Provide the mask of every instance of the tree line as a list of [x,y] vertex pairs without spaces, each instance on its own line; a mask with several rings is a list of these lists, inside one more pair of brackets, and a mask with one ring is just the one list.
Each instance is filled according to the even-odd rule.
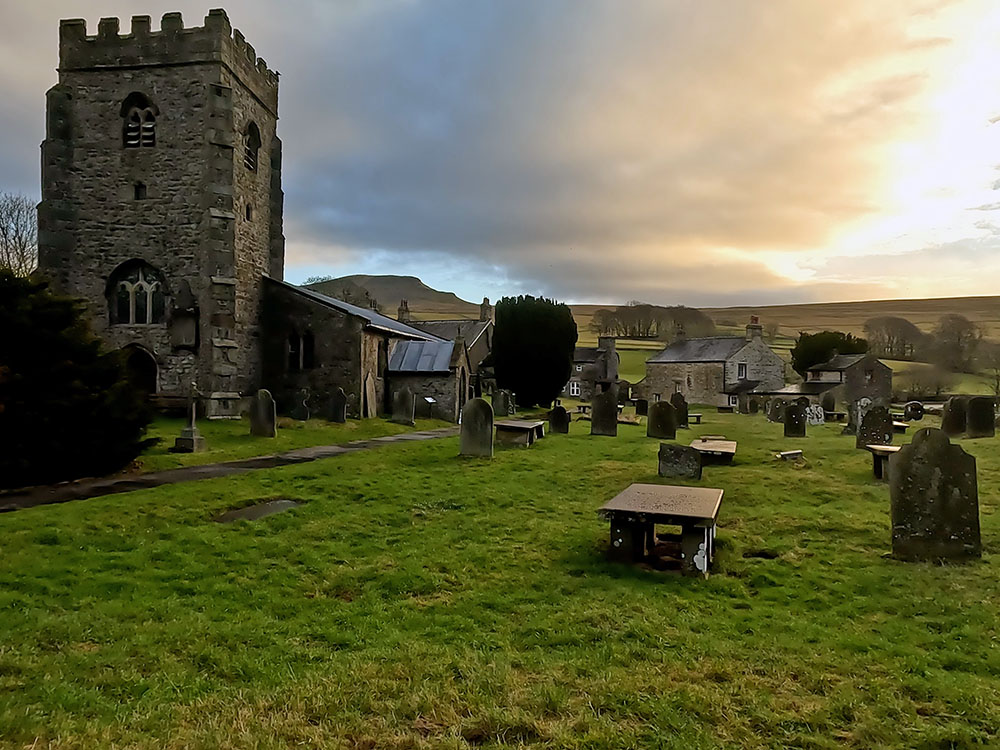
[[688,336],[707,336],[715,333],[715,325],[712,319],[700,310],[683,306],[659,306],[631,300],[628,304],[609,309],[600,309],[595,312],[590,327],[599,335],[615,336],[623,338],[673,340],[680,329]]
[[894,316],[879,316],[866,322],[864,328],[870,351],[877,356],[892,359],[929,362],[951,372],[975,372],[984,357],[993,356],[994,345],[984,340],[981,328],[964,316],[956,313],[949,313],[942,316],[931,332],[924,332],[909,320]]

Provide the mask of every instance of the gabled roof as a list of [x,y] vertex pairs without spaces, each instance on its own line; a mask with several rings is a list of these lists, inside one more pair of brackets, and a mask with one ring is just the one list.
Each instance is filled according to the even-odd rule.
[[464,339],[467,345],[471,347],[480,338],[490,325],[490,321],[466,320],[429,320],[427,321],[411,321],[411,326],[444,340],[454,340],[460,337]]
[[745,380],[741,380],[728,387],[723,392],[729,395],[735,395],[753,392],[759,385],[761,381]]
[[399,341],[395,346],[390,357],[388,368],[389,372],[404,373],[448,373],[452,364],[454,341]]
[[675,342],[646,361],[650,363],[719,362],[724,362],[734,355],[748,343],[744,337],[706,337],[687,339]]
[[575,347],[573,359],[574,363],[589,363],[596,362],[597,359],[602,350],[595,347]]
[[787,385],[780,389],[767,392],[773,395],[791,395],[795,396],[812,395],[821,395],[827,391],[831,390],[840,386],[842,384],[835,382],[826,382],[812,381]]
[[285,290],[306,298],[324,306],[364,320],[366,328],[381,330],[402,337],[431,341],[442,341],[437,336],[411,327],[370,309],[363,308],[322,294],[310,289],[293,285],[270,277],[264,276],[266,280]]
[[806,371],[842,371],[847,369],[863,359],[868,355],[864,354],[851,354],[841,355],[839,353],[826,362],[809,367]]

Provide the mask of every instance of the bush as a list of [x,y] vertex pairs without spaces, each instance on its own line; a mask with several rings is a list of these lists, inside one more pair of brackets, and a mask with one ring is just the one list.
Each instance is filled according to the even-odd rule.
[[793,370],[804,376],[806,370],[814,365],[826,362],[836,354],[863,354],[867,352],[868,346],[866,339],[858,338],[849,333],[830,331],[824,331],[814,334],[800,333],[794,348],[791,352]]
[[79,301],[53,295],[45,283],[17,277],[0,269],[0,487],[14,487],[105,474],[123,468],[138,455],[146,444],[141,440],[152,415],[142,392],[129,381],[120,352],[102,352],[99,340],[91,332]]

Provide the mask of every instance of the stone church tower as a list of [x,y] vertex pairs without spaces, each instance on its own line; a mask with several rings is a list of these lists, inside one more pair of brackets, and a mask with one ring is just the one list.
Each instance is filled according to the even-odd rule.
[[163,401],[184,399],[195,381],[211,417],[237,415],[240,396],[260,386],[262,362],[260,301],[264,276],[282,279],[284,244],[282,229],[281,144],[276,134],[278,77],[231,26],[224,10],[211,10],[201,27],[185,29],[179,12],[163,15],[160,31],[152,31],[149,16],[133,16],[129,33],[121,34],[118,18],[101,19],[95,36],[89,36],[83,19],[60,22],[59,81],[47,94],[46,136],[42,146],[42,201],[39,207],[39,266],[57,290],[88,300],[96,332],[111,346],[127,349],[132,373]]

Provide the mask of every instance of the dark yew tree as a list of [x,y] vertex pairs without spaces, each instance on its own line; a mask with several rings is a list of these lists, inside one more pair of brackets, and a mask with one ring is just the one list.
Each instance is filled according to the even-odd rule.
[[800,332],[797,342],[791,352],[793,370],[804,376],[807,368],[826,362],[836,354],[865,354],[869,348],[866,340],[856,337],[849,333],[830,331],[824,331],[819,333],[809,334]]
[[548,404],[558,397],[568,381],[572,368],[574,350],[577,339],[577,328],[569,306],[550,300],[528,296],[500,299],[495,308],[495,329],[492,357],[498,387],[514,391],[518,405],[525,407]]
[[129,381],[120,352],[102,352],[99,339],[91,332],[79,301],[52,294],[45,283],[17,277],[8,270],[0,270],[0,486],[10,487],[53,482],[85,476],[101,475],[123,468],[139,454],[145,444],[142,438],[151,416],[144,393]]
[[934,331],[934,341],[932,347],[933,358],[936,364],[950,371],[957,372],[972,372],[982,337],[982,333],[980,327],[961,314],[949,313],[941,317]]

